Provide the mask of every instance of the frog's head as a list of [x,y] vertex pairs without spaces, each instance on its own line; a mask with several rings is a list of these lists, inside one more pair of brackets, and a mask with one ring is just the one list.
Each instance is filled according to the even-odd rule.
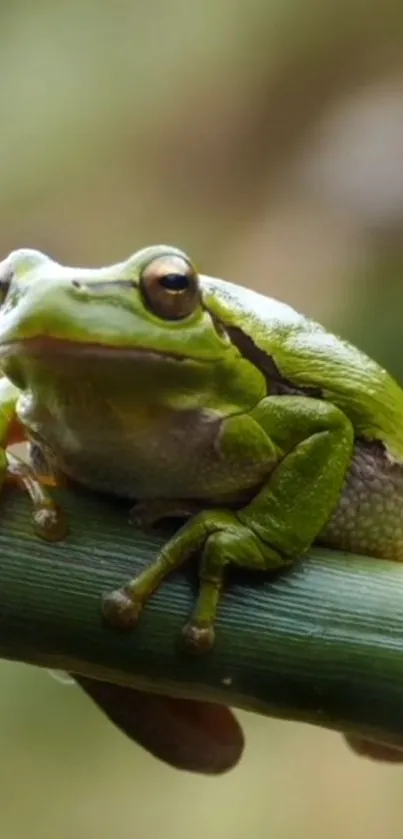
[[179,384],[181,376],[179,369],[193,367],[196,372],[217,367],[218,362],[235,360],[239,355],[223,326],[203,301],[203,280],[186,254],[170,246],[154,246],[139,251],[124,262],[101,269],[66,268],[42,253],[31,250],[19,250],[12,253],[0,266],[0,354],[3,370],[23,388],[27,369],[68,365],[73,358],[75,366],[91,362],[91,371],[107,367],[113,359],[121,362],[130,361],[130,372],[138,371],[140,364],[149,371],[152,365],[170,367],[175,363]]

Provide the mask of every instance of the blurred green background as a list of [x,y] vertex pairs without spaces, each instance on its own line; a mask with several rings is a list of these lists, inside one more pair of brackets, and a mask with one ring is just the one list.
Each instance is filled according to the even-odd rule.
[[[1,254],[21,246],[38,247],[71,264],[97,265],[123,259],[140,246],[163,241],[186,248],[204,272],[223,276],[280,297],[360,343],[403,380],[402,285],[403,159],[403,12],[399,5],[382,0],[324,3],[319,0],[154,0],[150,3],[96,0],[18,0],[0,4],[0,219]],[[264,839],[323,839],[400,839],[403,827],[403,769],[379,766],[352,756],[336,734],[242,714],[248,744],[241,766],[217,781],[184,775],[162,766],[122,737],[75,687],[63,687],[37,669],[4,663],[0,669],[0,836],[6,839],[125,839],[163,836],[167,839]]]

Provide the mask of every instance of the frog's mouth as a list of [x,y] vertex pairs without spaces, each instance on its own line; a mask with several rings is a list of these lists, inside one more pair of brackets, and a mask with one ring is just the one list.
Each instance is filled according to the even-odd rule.
[[13,356],[22,357],[35,357],[45,361],[56,362],[64,358],[71,358],[78,360],[84,357],[94,359],[107,359],[119,361],[156,361],[160,362],[165,359],[180,362],[191,361],[198,362],[200,359],[193,359],[183,354],[161,351],[157,351],[144,347],[130,347],[120,346],[104,343],[77,341],[41,336],[11,341],[0,345],[0,357],[5,358]]
[[183,364],[199,365],[216,363],[221,359],[202,359],[183,354],[166,351],[156,351],[146,347],[120,346],[105,343],[89,342],[79,340],[75,341],[47,336],[39,336],[19,339],[2,344],[0,342],[0,359],[25,358],[38,359],[41,363],[52,366],[59,365],[65,361],[72,360],[78,363],[81,359],[109,361],[120,363],[128,362],[133,363],[160,364],[166,361]]

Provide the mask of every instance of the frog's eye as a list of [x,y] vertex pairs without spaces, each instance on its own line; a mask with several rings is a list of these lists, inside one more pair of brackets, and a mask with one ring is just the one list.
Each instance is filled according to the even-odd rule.
[[148,306],[157,316],[169,320],[178,320],[189,316],[198,306],[200,302],[200,290],[198,276],[192,265],[185,258],[178,256],[157,257],[146,266],[140,277],[140,286],[145,300]]

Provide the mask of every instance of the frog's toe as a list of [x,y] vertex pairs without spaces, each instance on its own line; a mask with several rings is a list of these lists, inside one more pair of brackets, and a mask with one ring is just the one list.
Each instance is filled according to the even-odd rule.
[[182,643],[187,651],[194,654],[203,654],[209,651],[213,648],[215,641],[215,632],[212,624],[204,624],[201,622],[193,622],[191,621],[184,626],[181,635]]
[[130,593],[127,589],[123,587],[107,594],[103,596],[102,605],[102,613],[107,622],[116,628],[124,630],[134,628],[138,622],[142,609],[142,603]]
[[33,517],[33,522],[35,531],[41,538],[51,542],[64,539],[67,534],[68,530],[67,522],[64,516],[58,508],[52,504],[41,506],[34,510]]

